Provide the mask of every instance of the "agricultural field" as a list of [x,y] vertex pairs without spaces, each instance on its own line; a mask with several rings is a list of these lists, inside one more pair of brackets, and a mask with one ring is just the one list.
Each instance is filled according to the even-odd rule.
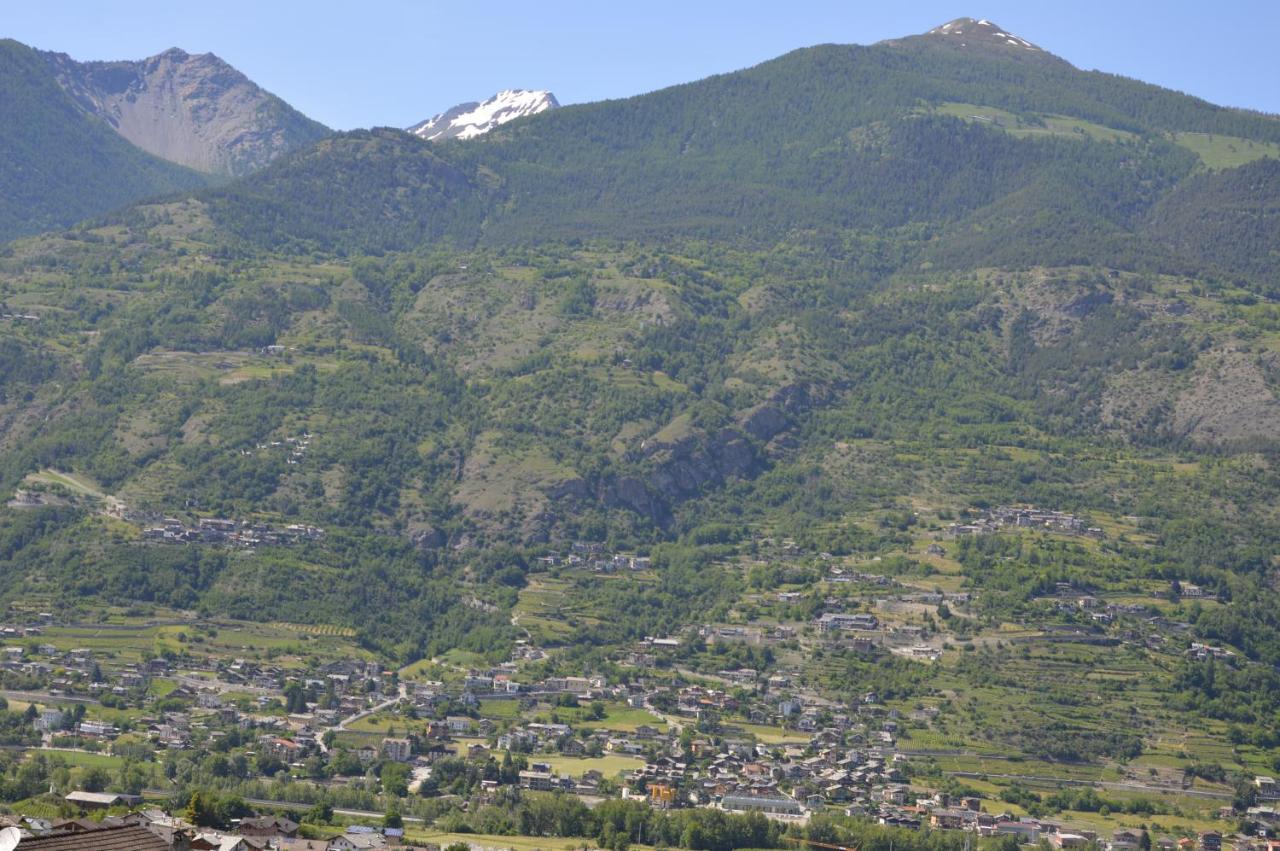
[[536,755],[533,760],[549,764],[552,771],[562,776],[578,778],[588,771],[599,771],[605,778],[616,779],[622,772],[629,772],[643,767],[644,763],[643,759],[622,755],[608,755],[597,757],[580,757]]
[[558,707],[555,711],[568,723],[583,730],[606,729],[624,732],[632,732],[639,726],[649,726],[664,732],[667,726],[663,720],[646,710],[629,707],[624,704],[606,702],[604,706],[605,710],[603,719],[588,718],[589,708],[565,709]]
[[1201,158],[1207,168],[1214,169],[1226,169],[1238,167],[1262,158],[1280,158],[1280,145],[1228,136],[1200,133],[1184,133],[1172,133],[1172,138],[1176,143],[1193,151]]
[[51,626],[44,630],[41,641],[64,651],[87,647],[113,664],[136,664],[147,658],[167,654],[189,654],[196,658],[211,659],[245,658],[255,660],[268,660],[286,667],[301,667],[309,660],[323,661],[341,658],[368,658],[368,653],[354,646],[350,628],[270,623],[236,622],[222,619],[206,621],[192,618],[176,623],[161,618],[117,617],[100,624],[88,623],[71,626]]

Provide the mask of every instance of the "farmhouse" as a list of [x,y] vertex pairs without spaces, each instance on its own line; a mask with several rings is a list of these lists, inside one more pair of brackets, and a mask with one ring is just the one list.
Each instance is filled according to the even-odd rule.
[[116,806],[135,806],[141,803],[143,799],[140,796],[120,793],[98,793],[79,791],[74,791],[65,796],[66,801],[83,809],[104,809]]

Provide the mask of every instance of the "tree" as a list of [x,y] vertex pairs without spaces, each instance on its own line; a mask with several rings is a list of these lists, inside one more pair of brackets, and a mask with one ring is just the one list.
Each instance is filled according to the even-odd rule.
[[301,714],[306,712],[306,695],[303,687],[298,681],[292,681],[285,686],[283,691],[286,701],[285,705],[286,711],[290,714]]
[[286,764],[277,757],[270,754],[262,754],[257,757],[257,768],[258,772],[267,777],[271,777],[287,768]]
[[208,808],[201,793],[197,790],[191,794],[184,812],[184,819],[193,825],[202,826],[209,824],[209,813]]
[[396,809],[392,808],[386,811],[383,818],[383,828],[403,828],[403,819],[400,813]]
[[104,768],[98,767],[94,767],[85,772],[81,780],[81,787],[83,791],[90,792],[101,792],[105,790],[111,779],[109,774]]
[[119,770],[116,782],[119,789],[128,794],[136,795],[141,793],[151,776],[151,771],[138,762],[127,758]]
[[333,808],[331,804],[326,801],[322,801],[315,804],[304,814],[304,821],[315,824],[327,824],[333,820]]
[[409,767],[401,763],[385,762],[382,767],[380,774],[383,788],[386,793],[400,797],[407,795],[407,785],[409,773]]

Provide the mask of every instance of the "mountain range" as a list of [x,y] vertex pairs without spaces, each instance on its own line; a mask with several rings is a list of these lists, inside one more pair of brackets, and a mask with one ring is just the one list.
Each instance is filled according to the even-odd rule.
[[[38,51],[11,40],[0,42],[0,100],[8,114],[25,116],[27,126],[12,125],[0,141],[7,194],[0,202],[0,240],[67,225],[147,197],[219,183],[258,171],[283,154],[308,146],[331,133],[321,123],[311,120],[213,54],[190,54],[175,47],[143,60],[79,62],[62,53]],[[512,120],[559,107],[550,91],[505,90],[484,101],[463,103],[415,125],[408,131],[430,141],[474,138]]]
[[[6,244],[0,259],[0,294],[7,325],[0,368],[0,485],[44,507],[4,514],[0,542],[9,600],[115,598],[356,629],[368,645],[405,661],[467,645],[482,653],[515,641],[518,593],[549,549],[583,541],[654,552],[683,568],[610,598],[606,617],[569,612],[549,640],[580,648],[614,647],[742,609],[742,579],[717,561],[773,538],[819,553],[874,559],[929,577],[912,532],[1001,504],[1035,504],[1103,517],[1110,541],[1015,569],[996,553],[947,578],[990,601],[990,622],[1019,616],[1054,582],[1190,580],[1254,602],[1195,626],[1203,640],[1233,632],[1251,659],[1280,662],[1274,581],[1280,434],[1280,121],[1110,74],[1083,71],[990,22],[966,18],[880,45],[815,45],[749,68],[622,100],[545,109],[504,124],[501,109],[472,105],[408,132],[386,128],[327,134],[240,80],[209,103],[213,114],[275,116],[238,155],[226,151],[228,119],[151,136],[147,117],[188,74],[230,74],[214,59],[165,54],[156,60],[59,76],[59,61],[9,43],[5,96],[35,118],[22,133],[4,128],[5,151],[75,146],[129,166],[132,192],[170,195],[108,212],[50,196],[42,220],[9,215],[8,233],[57,229]],[[240,555],[141,543],[142,526],[181,513],[325,528],[324,539]],[[599,606],[614,584],[582,582],[574,600]],[[249,174],[217,179],[160,159],[182,153],[191,165]],[[66,160],[92,178],[90,157]],[[125,108],[134,86],[150,94]]]

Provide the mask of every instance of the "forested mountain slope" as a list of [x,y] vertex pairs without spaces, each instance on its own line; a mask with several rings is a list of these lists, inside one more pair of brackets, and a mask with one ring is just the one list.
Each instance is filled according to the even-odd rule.
[[139,150],[101,121],[86,114],[58,84],[39,53],[10,39],[0,42],[0,113],[6,117],[0,129],[0,240],[64,226],[152,195],[204,186],[204,176]]
[[[1240,145],[1243,159],[1280,155],[1280,120],[1222,107],[1106,73],[1080,71],[1060,59],[993,38],[970,43],[934,33],[868,47],[827,45],[800,50],[756,67],[629,99],[569,107],[499,128],[481,139],[417,147],[388,131],[301,155],[296,180],[290,162],[225,191],[235,202],[214,204],[223,225],[263,247],[280,247],[324,217],[339,224],[337,241],[362,250],[410,247],[419,236],[423,217],[432,218],[430,230],[466,244],[509,244],[547,239],[699,237],[768,246],[797,228],[880,229],[930,224],[948,231],[929,233],[931,260],[964,268],[977,262],[1074,262],[1090,260],[1167,265],[1167,251],[1152,248],[1141,222],[1155,201],[1196,170],[1217,166],[1220,149]],[[369,218],[367,194],[343,193],[318,207],[306,192],[318,172],[360,173],[380,186],[393,156],[404,166],[429,151],[473,182],[473,204],[446,216],[434,208],[433,185],[408,174],[395,207]],[[269,205],[271,228],[260,229],[259,205]],[[486,209],[481,227],[473,205]]]
[[256,170],[283,153],[311,144],[329,133],[328,129],[297,112],[212,54],[193,55],[174,49],[140,62],[77,62],[64,54],[37,51],[10,39],[0,41],[0,106],[6,119],[0,131],[0,241],[65,226],[150,197],[188,190]]
[[[388,128],[335,135],[226,186],[129,209],[68,232],[13,242],[0,260],[5,329],[0,420],[0,484],[39,503],[5,511],[0,546],[10,600],[134,599],[276,620],[340,623],[404,661],[460,645],[498,653],[517,635],[512,612],[540,554],[578,539],[652,551],[668,573],[617,593],[581,588],[596,612],[559,637],[595,648],[679,628],[743,590],[723,562],[769,536],[794,538],[806,551],[889,558],[911,554],[911,530],[1000,504],[1031,503],[1095,514],[1116,531],[1115,548],[1069,568],[1121,581],[1183,578],[1220,587],[1264,609],[1274,599],[1280,328],[1271,215],[1279,122],[1108,75],[1078,70],[999,31],[973,42],[937,32],[878,45],[810,47],[756,67],[630,99],[554,109],[465,142],[431,143]],[[174,515],[322,526],[324,537],[243,552],[144,543],[141,528]],[[995,568],[994,557],[965,586],[992,595],[991,621],[1017,614],[1062,567]],[[1255,659],[1280,660],[1280,623],[1265,613],[1244,626]],[[1199,210],[1215,210],[1212,237],[1190,237]]]
[[174,48],[140,61],[78,62],[61,53],[42,53],[60,85],[87,112],[104,120],[128,141],[151,154],[206,173],[238,176],[257,170],[281,154],[311,144],[331,131],[300,113],[279,98],[265,91],[214,54],[193,54]]

